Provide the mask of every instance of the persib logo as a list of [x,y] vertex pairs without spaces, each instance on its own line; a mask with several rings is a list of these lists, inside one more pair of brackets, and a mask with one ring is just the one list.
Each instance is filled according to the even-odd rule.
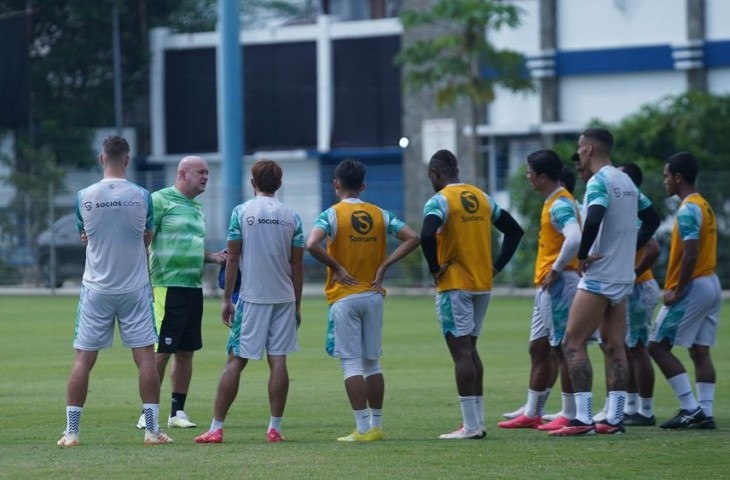
[[469,213],[474,213],[478,210],[479,206],[479,201],[477,197],[474,193],[468,191],[464,191],[460,193],[460,198],[463,208]]
[[365,211],[361,210],[357,210],[351,214],[351,222],[352,226],[358,233],[362,234],[366,234],[370,232],[373,226],[373,220],[370,214]]

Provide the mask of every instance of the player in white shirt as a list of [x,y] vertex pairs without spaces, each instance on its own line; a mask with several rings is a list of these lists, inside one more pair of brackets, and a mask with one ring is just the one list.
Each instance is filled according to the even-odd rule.
[[102,180],[80,191],[77,195],[76,207],[78,232],[86,242],[86,261],[80,297],[73,345],[76,351],[75,360],[68,380],[66,408],[67,425],[62,438],[57,443],[60,447],[78,446],[80,417],[86,400],[90,372],[96,361],[99,350],[112,346],[115,322],[119,324],[122,343],[132,349],[132,354],[139,371],[139,390],[142,401],[145,424],[144,444],[157,444],[172,443],[171,439],[160,430],[158,423],[160,383],[155,366],[154,345],[158,340],[152,309],[152,297],[147,267],[146,248],[149,244],[153,218],[151,197],[149,192],[125,179],[129,158],[129,144],[121,136],[106,138],[99,158],[105,175]]

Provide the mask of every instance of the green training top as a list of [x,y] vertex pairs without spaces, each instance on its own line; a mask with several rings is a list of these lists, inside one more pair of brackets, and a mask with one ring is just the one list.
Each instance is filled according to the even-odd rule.
[[152,194],[154,214],[154,234],[150,247],[150,273],[152,286],[202,287],[202,274],[204,259],[205,222],[201,204],[197,200],[188,198],[173,186],[162,189]]

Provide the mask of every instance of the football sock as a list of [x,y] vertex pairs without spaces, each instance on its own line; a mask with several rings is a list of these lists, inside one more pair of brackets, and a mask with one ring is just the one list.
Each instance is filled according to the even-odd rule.
[[701,407],[706,416],[711,417],[713,416],[713,407],[716,385],[715,383],[700,382],[696,383],[697,393],[698,400]]
[[624,409],[624,415],[632,415],[638,412],[639,404],[639,394],[634,392],[626,394],[626,403]]
[[639,397],[639,413],[645,417],[649,418],[654,416],[653,405],[653,397],[644,398],[646,397]]
[[382,409],[370,408],[370,428],[382,428]]
[[680,403],[681,409],[689,411],[693,411],[697,409],[699,405],[692,391],[688,374],[686,372],[668,379],[669,383],[676,395]]
[[574,396],[576,408],[576,419],[586,424],[593,424],[592,399],[592,393],[590,392],[576,392]]
[[610,391],[608,397],[608,406],[606,419],[609,424],[615,425],[623,421],[626,398],[626,391]]
[[220,421],[213,418],[209,431],[215,431],[219,429],[223,429],[224,421]]
[[145,428],[149,431],[156,434],[159,430],[159,404],[153,404],[143,403],[143,413],[145,420]]
[[362,410],[353,410],[354,417],[355,417],[357,432],[361,434],[365,433],[369,430],[370,426],[370,414],[367,408]]
[[576,418],[576,408],[575,395],[571,393],[561,393],[562,407],[562,415],[569,420],[572,420]]
[[485,430],[484,406],[484,395],[477,395],[475,398],[475,404],[477,412],[477,416],[479,427],[483,430]]
[[178,410],[184,410],[187,394],[183,393],[172,393],[171,398],[171,411],[170,416],[175,416]]
[[528,397],[525,410],[524,415],[531,418],[543,414],[545,398],[545,391],[535,391],[528,388]]
[[470,431],[475,431],[480,429],[476,405],[476,396],[459,396],[460,405],[463,419],[463,428]]
[[281,423],[282,417],[277,417],[271,416],[270,418],[270,422],[267,430],[276,429],[274,430],[280,431],[281,429]]
[[65,433],[70,434],[78,434],[80,430],[80,418],[82,413],[83,407],[67,406],[66,408],[67,424],[66,428]]

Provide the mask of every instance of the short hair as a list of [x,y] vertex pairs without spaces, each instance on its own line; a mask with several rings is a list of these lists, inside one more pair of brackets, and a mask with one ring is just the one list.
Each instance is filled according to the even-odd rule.
[[457,175],[458,171],[458,162],[456,156],[450,151],[446,149],[442,149],[435,152],[430,159],[433,168],[437,168],[441,172],[448,175]]
[[571,158],[572,162],[577,163],[581,162],[580,161],[580,157],[577,152],[576,152],[572,154]]
[[603,153],[607,154],[611,152],[614,142],[614,138],[610,131],[605,128],[599,127],[593,127],[587,129],[583,131],[582,135],[586,138],[596,143],[601,147],[602,147]]
[[121,158],[130,153],[130,147],[126,139],[117,135],[106,137],[103,143],[103,152],[107,157],[116,159]]
[[366,167],[362,162],[353,158],[346,158],[339,163],[335,169],[334,176],[340,182],[341,186],[348,190],[355,190],[360,189],[364,182],[366,173]]
[[259,160],[252,165],[251,170],[253,181],[259,191],[273,194],[281,187],[283,173],[281,168],[276,162],[269,160]]
[[623,170],[623,172],[629,176],[637,188],[640,188],[643,181],[643,172],[641,168],[637,164],[633,162],[629,162],[619,167]]
[[528,155],[527,160],[528,164],[537,175],[544,174],[551,180],[557,182],[560,177],[560,173],[563,167],[562,161],[556,152],[548,149],[536,151]]
[[695,156],[688,152],[680,152],[673,155],[668,158],[666,164],[670,173],[675,174],[680,174],[688,184],[694,184],[696,180],[699,170],[698,162]]
[[563,166],[563,167],[560,173],[559,182],[563,184],[566,189],[572,194],[574,191],[577,181],[576,176],[570,168]]

